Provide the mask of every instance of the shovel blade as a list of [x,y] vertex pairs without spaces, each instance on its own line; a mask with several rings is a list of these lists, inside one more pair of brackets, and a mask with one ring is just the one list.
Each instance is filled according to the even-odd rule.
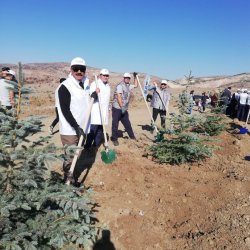
[[102,151],[101,153],[101,157],[102,161],[106,164],[111,164],[116,158],[116,152],[113,150],[110,150],[106,151]]

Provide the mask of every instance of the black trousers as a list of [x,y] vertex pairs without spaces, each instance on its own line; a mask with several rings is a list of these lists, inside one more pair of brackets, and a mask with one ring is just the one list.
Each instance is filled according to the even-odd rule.
[[104,140],[103,127],[102,125],[97,125],[91,124],[90,131],[90,132],[87,136],[87,138],[85,148],[90,148],[91,146],[98,147],[102,144],[103,140]]
[[160,115],[161,123],[161,127],[164,128],[165,128],[166,115],[166,111],[154,108],[153,109],[153,114],[152,114],[154,122],[155,122],[158,116],[158,114]]
[[112,134],[111,139],[112,141],[116,141],[118,138],[118,130],[119,122],[121,121],[126,131],[131,139],[135,139],[135,136],[130,122],[129,117],[128,111],[127,111],[123,114],[122,115],[121,109],[117,109],[113,107],[112,110]]

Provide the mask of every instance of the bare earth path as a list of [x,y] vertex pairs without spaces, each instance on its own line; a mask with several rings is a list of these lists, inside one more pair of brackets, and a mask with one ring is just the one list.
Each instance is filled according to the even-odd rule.
[[[142,101],[130,109],[130,118],[138,140],[136,143],[124,138],[119,138],[120,144],[116,149],[117,159],[113,164],[107,165],[101,162],[99,148],[96,159],[85,180],[85,185],[93,187],[96,192],[94,198],[99,205],[97,215],[101,227],[110,230],[112,243],[116,249],[129,249],[133,250],[148,249],[250,249],[250,162],[244,160],[245,155],[250,155],[250,139],[249,134],[234,136],[226,131],[219,136],[216,145],[222,146],[212,158],[202,162],[177,166],[160,165],[142,156],[146,147],[152,144],[153,135],[149,131],[145,130],[143,125],[149,124],[149,117]],[[48,127],[54,116],[52,101],[47,107],[43,105],[29,113],[50,114],[45,120],[44,134],[47,134]],[[55,133],[52,140],[60,147],[59,133]],[[109,147],[114,148],[111,142]]]

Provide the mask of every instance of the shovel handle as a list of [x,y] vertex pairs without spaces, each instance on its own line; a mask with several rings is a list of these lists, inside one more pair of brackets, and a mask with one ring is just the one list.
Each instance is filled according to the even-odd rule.
[[[104,123],[103,111],[101,105],[101,97],[99,93],[98,94],[99,106],[101,118],[101,120],[103,128],[104,137],[105,143],[105,147],[108,152],[108,144],[107,140],[106,129]],[[98,80],[96,74],[95,76],[95,80],[96,88],[98,88]]]
[[249,118],[250,114],[250,110],[249,108],[248,114],[246,120],[245,127],[247,125]]
[[[66,182],[67,185],[71,184],[70,183],[70,179],[72,178],[74,171],[75,167],[79,154],[81,150],[82,149],[77,149],[72,162],[71,165],[69,172],[69,177]],[[94,98],[91,98],[89,107],[88,109],[86,118],[84,122],[83,129],[85,132],[87,128],[87,127],[91,112],[94,101]],[[80,147],[82,145],[83,141],[83,136],[81,135],[79,139],[79,141],[77,147]]]
[[150,116],[152,123],[154,126],[156,132],[158,133],[158,130],[156,126],[151,112],[145,97],[144,94],[140,81],[138,75],[136,75],[136,78],[142,94],[144,100],[147,108],[148,110],[148,112]]

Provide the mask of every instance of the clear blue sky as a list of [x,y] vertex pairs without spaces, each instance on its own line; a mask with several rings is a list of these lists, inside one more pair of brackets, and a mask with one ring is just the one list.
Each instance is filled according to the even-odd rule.
[[180,78],[192,71],[194,76],[229,75],[245,72],[250,72],[250,0],[147,0],[141,1],[131,0],[1,0],[0,22],[1,28],[0,63],[16,63],[20,61],[24,63],[43,62],[70,62],[73,57],[80,56],[86,60],[87,65],[100,68],[106,68],[116,72],[135,71],[142,72],[173,80]]

